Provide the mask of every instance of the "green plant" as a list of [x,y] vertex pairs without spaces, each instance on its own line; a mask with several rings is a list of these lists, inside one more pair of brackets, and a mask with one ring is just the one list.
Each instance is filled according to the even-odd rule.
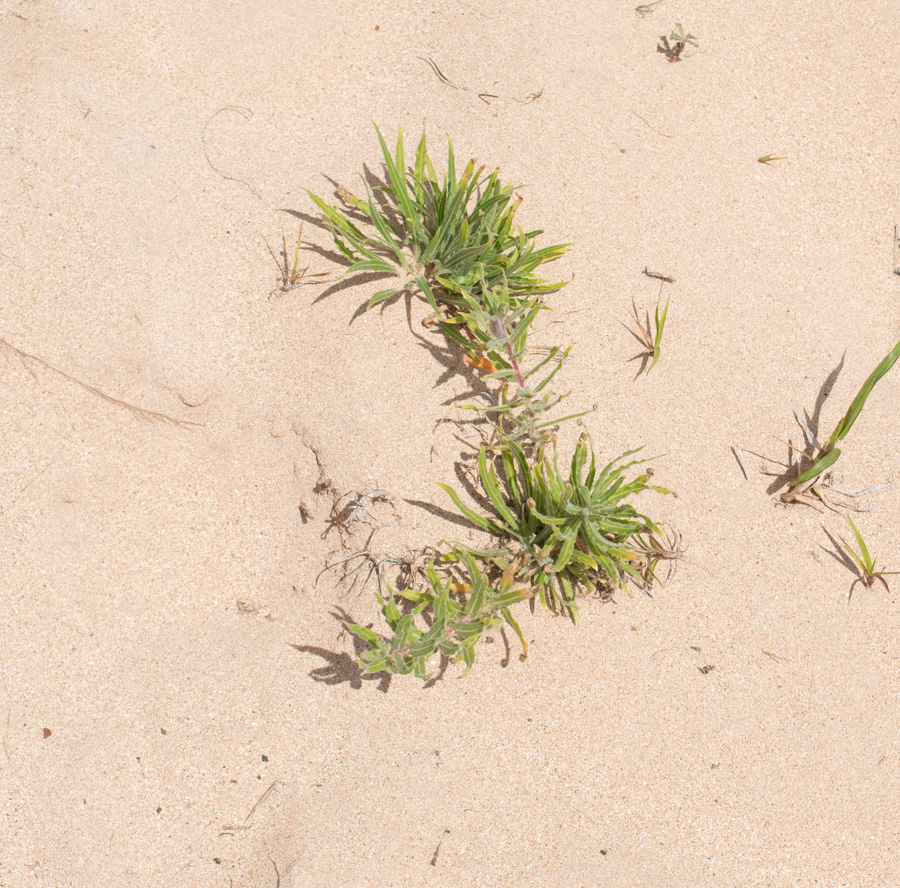
[[[591,411],[583,411],[561,417],[549,417],[550,413],[566,396],[557,394],[547,389],[571,351],[553,346],[545,357],[529,370],[523,372],[515,361],[511,369],[498,369],[489,361],[471,359],[471,363],[488,372],[486,379],[500,380],[502,384],[496,396],[486,392],[489,405],[469,404],[463,405],[463,409],[476,411],[486,414],[493,433],[487,445],[490,451],[499,451],[514,443],[530,453],[551,442],[561,423],[584,416]],[[542,378],[536,374],[550,366]]]
[[889,586],[884,577],[888,575],[898,575],[900,571],[876,570],[874,562],[870,555],[865,542],[860,532],[851,518],[847,516],[859,549],[859,554],[841,536],[840,539],[847,553],[858,567],[861,574],[854,582],[848,595],[852,592],[853,585],[857,582],[863,582],[867,588],[871,588],[876,580],[881,582],[889,593]]
[[[405,588],[378,598],[392,636],[385,638],[370,628],[347,622],[347,628],[368,646],[359,662],[369,672],[387,671],[429,678],[429,660],[437,654],[472,666],[477,642],[491,627],[509,625],[528,649],[510,609],[513,604],[538,596],[544,606],[577,616],[576,594],[592,589],[603,592],[632,580],[647,589],[659,560],[678,557],[678,548],[649,518],[637,512],[627,500],[643,490],[670,492],[650,484],[651,468],[629,481],[626,472],[646,460],[628,459],[639,451],[631,450],[599,469],[589,438],[583,434],[577,442],[568,478],[558,468],[555,432],[561,423],[590,411],[554,418],[550,414],[564,397],[550,389],[571,348],[536,349],[528,346],[529,332],[545,306],[544,296],[565,284],[545,282],[535,271],[566,252],[568,244],[536,249],[537,231],[524,232],[514,224],[520,201],[495,171],[485,176],[471,160],[457,180],[453,147],[449,143],[446,175],[439,181],[422,135],[412,169],[406,167],[402,133],[392,154],[376,126],[386,169],[386,183],[367,188],[365,201],[339,187],[337,194],[348,210],[340,210],[311,194],[348,265],[347,274],[391,275],[401,282],[371,295],[368,307],[405,294],[420,294],[434,311],[425,324],[435,325],[464,352],[469,364],[484,374],[486,404],[467,404],[464,408],[482,413],[493,432],[478,456],[480,485],[495,514],[488,519],[464,504],[454,489],[440,484],[471,523],[497,537],[498,549],[481,549],[455,544],[442,553],[433,550],[424,588]],[[669,303],[661,313],[657,305],[655,364]]]
[[[559,470],[556,447],[540,449],[536,461],[529,461],[520,447],[513,442],[492,460],[483,447],[479,454],[479,477],[495,514],[492,518],[481,515],[464,503],[453,488],[440,484],[462,514],[474,525],[509,543],[499,549],[477,549],[456,544],[457,549],[491,562],[499,570],[534,589],[543,606],[563,610],[577,620],[576,589],[600,590],[623,585],[627,576],[644,586],[647,577],[639,570],[642,551],[634,542],[643,534],[662,533],[648,517],[637,512],[627,499],[648,489],[665,495],[671,491],[650,484],[651,469],[626,482],[626,470],[647,460],[626,460],[640,449],[628,451],[599,470],[589,437],[584,433],[578,438],[567,479]],[[503,490],[495,467],[498,462],[503,476]]]
[[697,39],[693,34],[686,34],[681,23],[676,23],[676,30],[672,31],[668,38],[664,35],[660,37],[660,43],[657,47],[657,51],[666,55],[668,62],[674,62],[680,61],[681,55],[687,45],[699,46]]
[[831,468],[841,455],[841,451],[836,445],[846,437],[862,410],[875,385],[893,366],[900,357],[900,343],[898,343],[878,365],[863,384],[844,416],[838,424],[827,441],[814,456],[808,458],[811,465],[795,479],[789,482],[788,489],[782,496],[782,500],[786,502],[794,501],[811,490],[815,491],[820,483],[824,473]]
[[759,163],[766,164],[776,161],[786,159],[785,157],[777,156],[771,153],[762,156],[757,159]]
[[[425,680],[430,679],[429,660],[437,654],[465,664],[467,672],[475,662],[475,646],[488,629],[509,625],[517,635],[523,647],[523,656],[527,654],[527,646],[520,628],[509,607],[531,597],[529,589],[515,588],[512,576],[504,573],[496,588],[478,567],[475,559],[465,551],[453,551],[451,557],[460,561],[465,568],[465,582],[457,582],[451,577],[441,576],[431,563],[426,572],[429,589],[424,590],[404,589],[396,593],[391,589],[386,597],[379,596],[383,615],[394,636],[387,640],[368,628],[357,624],[345,623],[347,629],[370,646],[361,656],[361,664],[368,673],[387,671],[398,674],[412,673]],[[398,607],[397,596],[414,605],[406,614]],[[421,623],[430,620],[423,629]]]
[[670,300],[668,299],[661,313],[660,308],[662,287],[661,283],[652,330],[649,311],[645,310],[645,324],[641,323],[638,311],[633,301],[632,305],[633,313],[632,318],[637,326],[639,333],[625,326],[638,340],[645,349],[636,357],[643,360],[644,365],[649,360],[649,365],[646,370],[647,375],[653,369],[660,356],[662,339]]
[[683,27],[681,23],[676,23],[676,30],[673,30],[670,35],[670,40],[675,43],[689,44],[697,47],[699,44],[696,37],[692,34],[685,34]]
[[534,274],[535,269],[566,254],[568,243],[537,249],[534,241],[541,231],[524,232],[515,223],[515,216],[523,198],[513,196],[514,186],[500,184],[498,169],[486,175],[470,160],[458,179],[452,143],[448,140],[447,172],[440,182],[427,151],[425,132],[420,139],[413,169],[407,169],[401,130],[393,156],[376,125],[387,175],[386,183],[376,187],[390,205],[390,212],[384,210],[366,181],[366,200],[358,199],[344,189],[340,193],[343,199],[375,229],[365,234],[349,215],[308,192],[323,214],[339,250],[351,263],[346,273],[376,273],[401,277],[403,284],[378,291],[369,299],[369,307],[406,292],[421,292],[443,323],[447,314],[466,309],[466,294],[476,296],[500,284],[507,288],[513,310],[518,309],[522,298],[560,289],[566,282],[548,283]]

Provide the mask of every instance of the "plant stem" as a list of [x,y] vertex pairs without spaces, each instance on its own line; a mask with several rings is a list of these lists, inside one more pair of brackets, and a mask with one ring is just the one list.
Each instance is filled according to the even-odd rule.
[[507,352],[512,365],[517,377],[518,384],[520,389],[524,389],[525,385],[524,380],[521,374],[519,366],[514,357],[514,354],[510,342],[506,342],[506,346]]

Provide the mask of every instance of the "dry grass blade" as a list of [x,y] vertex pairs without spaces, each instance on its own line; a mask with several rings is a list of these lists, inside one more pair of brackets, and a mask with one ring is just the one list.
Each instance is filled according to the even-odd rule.
[[307,278],[319,278],[326,277],[328,273],[318,273],[308,274],[309,267],[299,268],[299,260],[301,248],[303,227],[302,222],[299,228],[297,241],[293,256],[293,263],[290,259],[286,241],[286,236],[282,228],[283,249],[280,258],[275,254],[267,240],[263,238],[270,253],[278,268],[282,279],[280,288],[276,292],[287,292],[299,286]]

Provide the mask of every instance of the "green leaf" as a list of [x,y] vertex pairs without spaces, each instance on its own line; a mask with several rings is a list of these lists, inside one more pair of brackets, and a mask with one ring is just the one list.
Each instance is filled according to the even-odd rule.
[[858,545],[862,558],[862,565],[867,573],[871,573],[874,567],[874,565],[866,545],[861,534],[850,516],[847,516]]
[[655,322],[654,343],[652,351],[652,360],[647,370],[648,375],[659,359],[661,349],[661,345],[666,318],[669,306],[669,300],[668,298],[661,316],[659,309],[659,304],[657,304],[655,318]]
[[810,468],[788,484],[789,489],[800,486],[814,479],[825,471],[837,461],[841,454],[840,448],[835,448],[829,452],[815,462]]
[[345,628],[352,633],[368,644],[374,646],[378,644],[381,640],[375,632],[369,628],[356,624],[344,622]]
[[479,515],[463,503],[458,495],[452,488],[447,485],[442,483],[438,483],[438,487],[445,491],[462,514],[470,521],[478,527],[486,531],[502,537],[506,535],[507,531],[488,519]]
[[367,309],[371,309],[375,305],[398,295],[403,292],[404,292],[405,288],[389,288],[391,289],[382,290],[377,292],[370,297],[367,304]]
[[485,448],[481,448],[479,454],[479,473],[484,489],[492,504],[506,524],[510,531],[518,530],[519,521],[509,508],[504,500],[499,488],[496,475],[493,466],[488,464]]
[[862,410],[868,397],[875,385],[893,366],[900,357],[900,342],[899,342],[879,364],[866,380],[844,416],[828,440],[823,450],[828,452],[834,444],[842,440],[849,432]]

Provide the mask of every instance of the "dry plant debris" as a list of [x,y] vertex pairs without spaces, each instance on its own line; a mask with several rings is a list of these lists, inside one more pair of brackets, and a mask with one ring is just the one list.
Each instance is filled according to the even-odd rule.
[[285,234],[282,229],[283,248],[278,258],[269,243],[265,241],[267,247],[279,270],[281,277],[281,286],[272,291],[272,296],[277,292],[286,293],[300,286],[304,281],[309,282],[306,278],[315,279],[326,277],[328,273],[318,273],[308,274],[309,267],[299,268],[299,260],[301,247],[303,226],[300,224],[297,241],[293,256],[293,261],[290,260]]
[[649,373],[659,360],[665,324],[669,307],[669,298],[660,311],[662,289],[665,284],[661,281],[654,319],[651,325],[649,310],[644,309],[644,322],[642,322],[636,305],[632,299],[632,314],[631,319],[637,328],[637,332],[623,324],[630,333],[636,338],[644,350],[630,360],[641,360],[641,365],[638,371],[638,376],[643,372]]

